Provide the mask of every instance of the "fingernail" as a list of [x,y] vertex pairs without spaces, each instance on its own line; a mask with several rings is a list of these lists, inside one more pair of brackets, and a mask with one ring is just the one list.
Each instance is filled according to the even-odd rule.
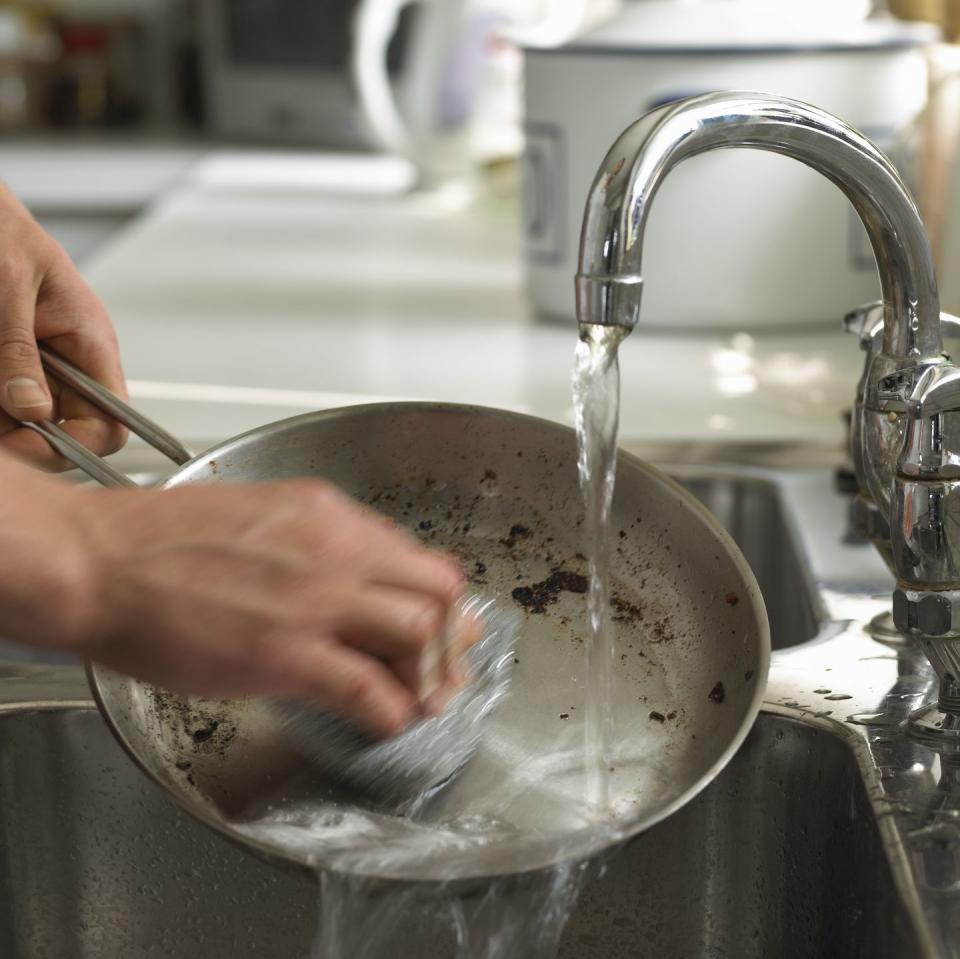
[[23,409],[44,406],[50,402],[48,392],[39,383],[28,377],[14,377],[8,381],[6,389],[8,398],[13,406]]

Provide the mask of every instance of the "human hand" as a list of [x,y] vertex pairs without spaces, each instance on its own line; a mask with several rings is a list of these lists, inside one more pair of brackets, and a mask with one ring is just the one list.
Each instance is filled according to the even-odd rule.
[[105,309],[81,277],[65,252],[40,226],[11,192],[0,184],[0,448],[48,470],[62,470],[71,466],[40,436],[17,422],[51,418],[82,444],[101,456],[121,448],[126,437],[126,430],[68,388],[45,379],[36,344],[41,340],[116,394],[127,397],[115,333]]
[[[73,570],[66,586],[53,584],[60,597],[45,642],[178,692],[220,697],[253,694],[300,698],[347,717],[378,737],[397,733],[423,710],[419,670],[425,649],[439,635],[463,587],[463,575],[453,559],[424,547],[411,536],[321,481],[298,481],[259,485],[202,484],[165,491],[111,491],[73,488],[39,477],[60,492],[53,519],[61,515],[71,532],[58,534],[59,566]],[[475,627],[465,627],[457,641],[464,647],[476,639]],[[51,584],[39,582],[32,589],[49,604]],[[39,640],[35,615],[24,624],[23,632]],[[0,594],[0,610],[16,625]],[[463,678],[451,673],[448,692]],[[432,707],[439,710],[444,697],[434,697]]]

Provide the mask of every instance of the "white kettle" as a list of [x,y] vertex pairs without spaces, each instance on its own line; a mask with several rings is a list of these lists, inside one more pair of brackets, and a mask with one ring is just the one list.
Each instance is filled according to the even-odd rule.
[[[353,30],[354,44],[351,57],[351,71],[360,106],[373,138],[383,150],[407,156],[421,164],[427,163],[426,152],[435,133],[440,88],[448,66],[448,59],[463,26],[464,0],[361,0],[356,10]],[[390,43],[396,34],[402,12],[411,5],[421,7],[421,16],[416,26],[417,34],[410,57],[411,69],[409,80],[401,98],[388,68]]]

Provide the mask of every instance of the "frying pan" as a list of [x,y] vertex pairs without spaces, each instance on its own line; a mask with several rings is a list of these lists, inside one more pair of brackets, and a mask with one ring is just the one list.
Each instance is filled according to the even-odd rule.
[[[512,694],[494,716],[479,751],[461,775],[410,818],[390,816],[318,782],[288,742],[269,703],[251,698],[230,701],[182,698],[97,665],[88,666],[89,683],[106,723],[142,770],[199,820],[268,857],[364,876],[410,880],[448,880],[518,874],[597,854],[647,829],[690,800],[716,776],[741,744],[758,712],[768,669],[770,642],[765,611],[754,576],[731,538],[698,502],[665,475],[628,454],[620,455],[612,515],[612,612],[616,643],[609,809],[598,810],[587,804],[584,754],[586,606],[575,435],[570,428],[525,415],[488,408],[427,403],[385,403],[315,412],[270,424],[221,443],[187,462],[162,484],[165,489],[192,483],[251,482],[309,476],[322,477],[408,526],[429,544],[457,554],[475,588],[523,616],[512,669]],[[46,368],[174,457],[188,455],[177,442],[55,356],[44,352]],[[60,444],[57,448],[105,481],[101,461]]]

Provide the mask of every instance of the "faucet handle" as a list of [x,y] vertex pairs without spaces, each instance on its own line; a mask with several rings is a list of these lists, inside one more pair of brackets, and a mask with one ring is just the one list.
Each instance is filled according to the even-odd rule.
[[898,370],[882,378],[878,385],[880,395],[900,399],[921,419],[927,419],[945,413],[960,412],[960,370],[944,358],[942,362],[917,370]]
[[876,301],[859,306],[847,313],[843,320],[843,327],[844,331],[858,338],[861,349],[865,351],[871,351],[872,344],[877,344],[882,336],[884,325],[884,311],[882,302]]
[[956,483],[960,478],[960,370],[953,366],[945,356],[925,366],[896,370],[880,378],[877,384],[877,398],[892,409],[898,407],[904,411],[904,440],[899,459],[897,472],[903,477],[919,480]]

